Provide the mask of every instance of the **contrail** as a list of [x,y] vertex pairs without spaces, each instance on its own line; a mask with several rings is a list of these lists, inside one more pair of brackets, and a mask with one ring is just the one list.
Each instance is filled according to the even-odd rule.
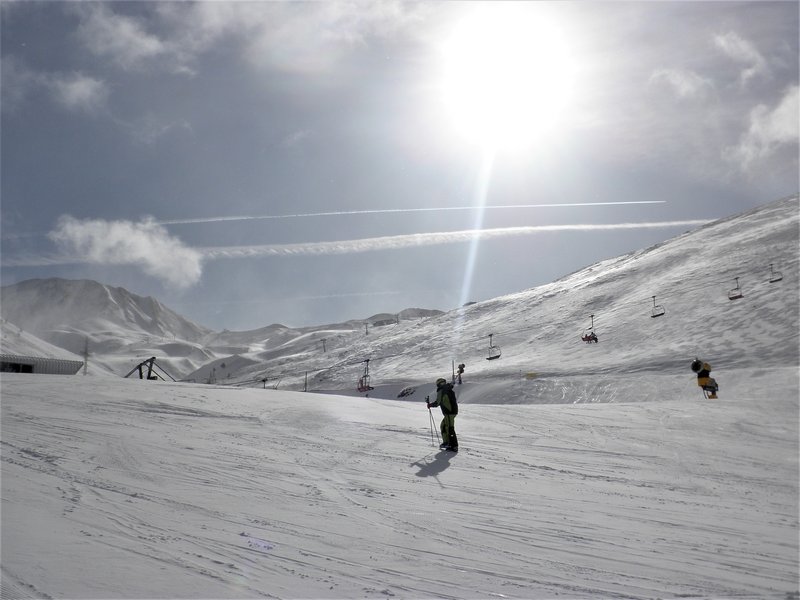
[[709,219],[673,221],[606,224],[582,224],[527,226],[504,228],[464,230],[458,231],[425,233],[323,242],[196,248],[207,259],[238,258],[265,256],[324,255],[347,254],[386,250],[391,250],[467,242],[471,242],[477,239],[485,240],[528,235],[545,232],[572,231],[592,231],[684,227],[700,226],[709,223]]
[[443,207],[429,207],[378,209],[300,213],[276,215],[247,215],[165,220],[157,221],[159,225],[202,224],[207,223],[253,220],[266,220],[300,218],[335,216],[346,216],[372,214],[389,214],[423,212],[464,211],[498,209],[519,209],[604,206],[627,205],[658,204],[666,203],[666,201],[612,201],[608,202],[531,204],[519,205],[497,205],[481,207],[473,206]]
[[[506,228],[478,229],[444,232],[421,233],[337,241],[239,246],[186,248],[197,254],[204,261],[218,259],[272,256],[335,255],[410,248],[469,242],[477,239],[486,240],[529,235],[545,232],[574,231],[596,231],[691,227],[708,224],[712,220],[683,220],[677,221],[643,222],[604,224],[579,224],[526,226]],[[103,262],[85,254],[85,253],[10,256],[2,255],[0,263],[4,267],[32,267]],[[119,264],[107,260],[105,264]]]

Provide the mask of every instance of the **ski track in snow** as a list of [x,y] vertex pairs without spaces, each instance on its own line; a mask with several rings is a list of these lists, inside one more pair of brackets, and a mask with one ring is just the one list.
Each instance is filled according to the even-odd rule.
[[[797,369],[777,369],[729,381],[726,401],[714,403],[695,398],[655,402],[566,405],[466,405],[458,422],[462,451],[456,456],[431,447],[428,412],[417,403],[257,390],[227,390],[198,386],[128,381],[113,384],[85,379],[5,375],[2,380],[3,540],[3,575],[4,597],[211,597],[322,598],[605,597],[785,597],[798,590],[797,459]],[[768,386],[782,390],[780,395],[763,392]]]

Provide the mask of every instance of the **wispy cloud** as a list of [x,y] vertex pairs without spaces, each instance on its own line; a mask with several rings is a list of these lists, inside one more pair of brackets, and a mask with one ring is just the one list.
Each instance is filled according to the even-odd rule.
[[671,68],[672,69],[658,69],[650,76],[650,84],[660,84],[664,85],[676,95],[679,99],[701,99],[708,95],[713,89],[713,83],[710,79],[706,78],[691,70]]
[[662,204],[666,201],[613,201],[611,202],[530,204],[522,205],[493,205],[481,207],[470,206],[440,207],[395,208],[321,212],[309,213],[299,213],[275,215],[247,215],[192,218],[158,221],[161,225],[194,224],[237,221],[285,219],[334,216],[348,216],[364,214],[385,214],[404,213],[491,210],[503,210],[545,208],[606,206],[620,205]]
[[105,3],[92,3],[75,4],[74,8],[82,18],[77,34],[87,48],[95,55],[106,58],[124,69],[138,68],[151,61],[165,55],[169,50],[166,44],[155,35],[147,32],[143,23],[134,18],[113,12]]
[[251,66],[293,72],[322,72],[334,65],[356,48],[362,47],[372,38],[389,36],[417,21],[415,16],[427,8],[394,0],[381,1],[297,3],[263,2],[184,2],[144,4],[150,18],[145,20],[115,11],[114,3],[75,3],[72,10],[82,19],[76,35],[91,52],[126,70],[149,68],[168,69],[176,73],[194,75],[198,57],[222,41],[232,41],[239,49],[241,58]]
[[47,235],[62,251],[64,257],[69,257],[66,262],[79,262],[108,265],[132,265],[140,268],[146,273],[178,288],[185,288],[199,281],[202,272],[201,255],[198,251],[186,246],[177,238],[169,235],[165,228],[150,220],[139,223],[93,219],[81,220],[65,215],[60,218],[56,228]]
[[88,113],[94,113],[105,110],[110,91],[108,86],[103,80],[78,72],[69,73],[36,71],[28,67],[21,61],[12,57],[2,57],[2,98],[3,110],[12,111],[22,106],[29,96],[36,93],[48,96],[56,103],[67,110]]
[[470,242],[476,239],[487,240],[530,235],[548,232],[579,231],[604,231],[662,228],[692,227],[707,224],[708,220],[687,220],[654,222],[603,224],[582,224],[533,226],[424,233],[324,242],[198,248],[206,259],[222,259],[270,256],[328,255],[358,253]]
[[108,86],[101,80],[79,73],[73,73],[66,75],[58,75],[49,78],[47,83],[51,88],[57,102],[68,109],[92,112],[105,107],[109,93]]
[[735,32],[729,32],[714,36],[714,45],[732,60],[742,65],[742,69],[739,80],[742,86],[748,84],[750,80],[758,76],[764,76],[769,74],[768,64],[765,58],[758,50],[753,43],[745,39]]
[[800,88],[796,85],[787,89],[785,93],[777,105],[771,108],[763,104],[758,105],[751,111],[748,131],[742,136],[738,145],[726,149],[725,156],[730,160],[737,162],[743,170],[747,171],[755,164],[771,156],[782,147],[793,145],[796,151],[800,137],[798,117],[800,113]]

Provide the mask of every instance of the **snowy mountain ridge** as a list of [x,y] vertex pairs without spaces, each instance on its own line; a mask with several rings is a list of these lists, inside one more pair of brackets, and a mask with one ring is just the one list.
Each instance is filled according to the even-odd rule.
[[102,344],[107,351],[114,348],[113,337],[122,332],[117,343],[121,344],[132,335],[147,335],[156,337],[175,338],[191,342],[199,341],[211,331],[191,322],[165,306],[155,298],[136,295],[121,287],[113,287],[90,280],[72,280],[52,278],[29,280],[2,287],[2,306],[3,318],[37,334],[44,339],[73,351],[83,347],[86,335],[92,338],[93,345]]
[[253,352],[281,354],[287,345],[363,331],[365,326],[379,326],[389,320],[402,319],[418,319],[440,314],[442,311],[414,308],[403,310],[398,315],[379,314],[364,320],[353,320],[338,324],[294,328],[276,324],[249,331],[227,331],[217,332],[193,322],[165,306],[155,298],[139,296],[121,287],[114,287],[90,280],[72,280],[53,278],[25,281],[0,288],[2,317],[6,321],[42,340],[42,348],[52,345],[64,349],[71,354],[82,354],[88,340],[94,363],[121,376],[139,361],[151,355],[156,355],[180,377],[221,356]]

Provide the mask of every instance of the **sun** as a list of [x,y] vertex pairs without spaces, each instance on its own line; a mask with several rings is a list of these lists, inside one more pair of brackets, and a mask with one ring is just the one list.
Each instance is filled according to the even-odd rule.
[[536,3],[496,3],[482,6],[460,21],[444,44],[444,73],[442,90],[446,112],[461,135],[471,140],[496,149],[525,147],[536,143],[557,128],[573,94],[575,69],[562,33],[554,23],[538,10]]

